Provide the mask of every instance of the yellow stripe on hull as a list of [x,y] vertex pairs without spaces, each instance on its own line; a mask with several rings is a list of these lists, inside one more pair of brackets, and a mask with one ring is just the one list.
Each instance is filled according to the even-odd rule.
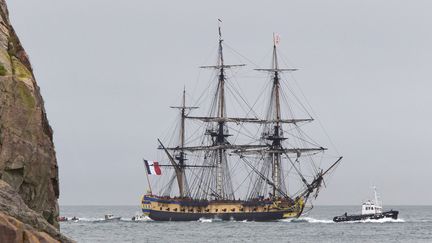
[[289,205],[286,201],[282,201],[278,200],[259,205],[248,205],[252,202],[240,201],[233,201],[229,202],[225,201],[211,201],[202,205],[188,205],[188,200],[160,198],[156,196],[146,196],[142,201],[142,205],[143,213],[148,216],[151,214],[160,214],[162,215],[171,214],[175,215],[180,214],[191,214],[232,215],[263,213],[274,213],[278,214],[279,219],[294,218],[299,217],[303,210],[304,204],[303,199],[297,199],[294,203]]

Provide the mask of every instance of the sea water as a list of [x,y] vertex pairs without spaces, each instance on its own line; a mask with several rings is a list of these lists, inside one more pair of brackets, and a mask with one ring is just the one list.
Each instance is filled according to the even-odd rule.
[[[316,206],[308,214],[296,219],[288,219],[271,222],[225,221],[206,219],[202,219],[192,222],[158,222],[150,220],[136,222],[131,220],[134,215],[140,213],[140,208],[133,206],[61,206],[61,215],[69,218],[78,217],[78,221],[60,222],[62,233],[80,242],[227,242],[359,242],[432,242],[432,206],[387,206],[385,210],[395,209],[399,211],[399,219],[366,220],[357,222],[335,223],[331,219],[337,215],[359,213],[360,206]],[[123,217],[118,221],[107,221],[103,220],[105,213]]]

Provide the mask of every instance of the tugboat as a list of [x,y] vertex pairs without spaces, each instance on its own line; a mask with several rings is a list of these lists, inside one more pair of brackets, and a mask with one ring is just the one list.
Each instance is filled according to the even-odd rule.
[[376,192],[376,187],[374,187],[374,193],[375,199],[373,203],[370,199],[362,204],[362,210],[361,214],[353,215],[348,215],[346,212],[345,214],[341,216],[337,216],[333,218],[333,221],[336,222],[357,221],[370,219],[371,220],[376,220],[386,218],[397,219],[398,217],[398,211],[391,210],[389,211],[383,212],[382,204],[378,199],[377,190]]

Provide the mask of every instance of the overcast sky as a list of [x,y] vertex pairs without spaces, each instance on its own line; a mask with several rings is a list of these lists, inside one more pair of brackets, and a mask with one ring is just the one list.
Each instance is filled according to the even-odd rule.
[[[316,204],[359,204],[371,194],[371,185],[377,186],[385,204],[432,204],[431,184],[432,105],[432,18],[430,1],[365,0],[361,1],[254,1],[203,1],[81,0],[69,1],[47,0],[8,0],[12,23],[30,57],[43,96],[50,123],[53,128],[60,173],[60,205],[137,205],[147,185],[141,158],[155,156],[156,138],[164,134],[177,114],[167,107],[176,104],[183,86],[194,88],[201,82],[208,82],[209,78],[198,70],[198,66],[213,63],[217,37],[217,18],[222,18],[226,44],[264,68],[269,63],[272,32],[278,32],[281,37],[280,50],[294,66],[301,69],[295,76],[310,104],[344,160],[327,183]],[[254,93],[254,87],[242,84],[244,93]]]

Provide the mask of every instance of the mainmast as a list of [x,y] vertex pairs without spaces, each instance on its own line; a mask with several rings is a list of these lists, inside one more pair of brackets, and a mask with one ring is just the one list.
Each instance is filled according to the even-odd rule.
[[221,29],[220,25],[221,21],[219,18],[218,34],[219,32],[218,51],[218,58],[217,65],[213,66],[202,66],[202,68],[213,68],[218,70],[218,84],[216,94],[217,101],[216,106],[216,112],[215,117],[207,117],[216,121],[216,126],[215,130],[208,131],[208,135],[212,136],[213,146],[219,147],[215,152],[216,182],[216,189],[213,194],[218,199],[226,199],[227,196],[233,198],[234,195],[226,195],[226,192],[224,190],[224,169],[226,166],[226,148],[223,146],[230,144],[226,139],[226,137],[230,136],[226,128],[226,124],[227,120],[226,115],[225,90],[225,84],[226,78],[225,73],[225,69],[240,66],[244,66],[244,64],[236,65],[227,65],[224,63],[223,48],[223,42]]
[[[218,118],[223,118],[225,114],[225,76],[224,69],[223,48],[222,43],[223,41],[221,31],[221,27],[219,24],[218,28],[219,34],[219,46],[218,50],[219,60],[218,60],[220,68],[219,71],[218,88],[219,92],[218,113]],[[222,168],[224,160],[225,154],[225,150],[221,148],[217,150],[218,155],[217,166],[216,191],[219,198],[224,196],[223,193],[223,183],[222,179],[223,175],[223,168]],[[225,138],[224,129],[225,123],[222,119],[218,123],[218,132],[216,141],[215,145],[221,145],[225,143]]]
[[[282,148],[281,141],[285,139],[282,135],[282,131],[280,123],[281,116],[280,103],[280,81],[279,76],[278,63],[275,38],[274,37],[273,54],[273,61],[272,68],[274,69],[273,86],[273,90],[272,92],[275,99],[275,123],[274,128],[273,135],[270,140],[272,140],[272,149],[277,150]],[[272,160],[272,178],[275,186],[273,188],[273,196],[276,197],[276,195],[281,188],[281,171],[280,167],[281,163],[281,152],[276,152],[271,154]]]

